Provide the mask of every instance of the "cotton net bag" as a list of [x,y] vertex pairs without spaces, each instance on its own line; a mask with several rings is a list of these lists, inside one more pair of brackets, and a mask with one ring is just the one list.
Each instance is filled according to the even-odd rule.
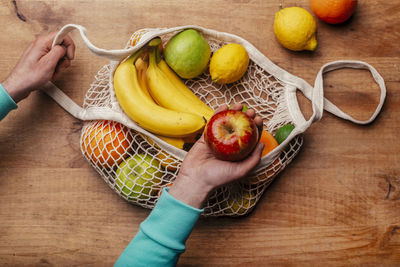
[[[377,71],[367,63],[359,61],[334,61],[323,66],[318,73],[313,87],[303,80],[285,71],[273,63],[250,43],[239,36],[192,25],[172,28],[141,29],[133,34],[124,49],[114,50],[104,50],[93,45],[87,38],[85,28],[79,25],[70,24],[63,27],[56,36],[53,45],[61,42],[64,36],[73,30],[78,30],[87,48],[96,55],[106,58],[110,61],[99,70],[88,90],[82,107],[78,105],[53,84],[49,83],[42,89],[68,112],[78,119],[85,121],[81,134],[80,146],[83,154],[107,184],[118,194],[129,202],[150,209],[154,207],[163,188],[170,187],[177,175],[182,162],[187,152],[165,142],[150,132],[143,129],[126,115],[117,101],[113,87],[113,74],[119,63],[149,42],[152,38],[160,36],[164,44],[173,36],[184,29],[191,28],[200,32],[208,42],[213,53],[222,46],[229,43],[238,43],[246,49],[250,58],[249,68],[243,78],[233,84],[221,85],[213,83],[207,70],[198,78],[185,80],[186,85],[204,102],[213,109],[225,104],[242,103],[255,110],[264,120],[263,128],[273,135],[279,127],[289,123],[296,126],[284,142],[262,158],[258,165],[245,179],[216,188],[208,197],[204,204],[203,216],[238,216],[247,214],[253,209],[268,186],[280,172],[288,166],[299,151],[303,143],[302,135],[312,123],[321,119],[324,109],[341,118],[360,124],[367,124],[373,121],[381,110],[386,94],[384,81]],[[371,118],[365,121],[359,121],[346,114],[323,96],[323,73],[340,68],[353,68],[369,70],[381,91],[379,103]],[[298,89],[311,101],[313,113],[307,121],[299,108],[296,95]],[[148,166],[143,170],[135,168],[137,165]],[[132,156],[135,164],[130,165]],[[128,168],[121,169],[125,164]]]

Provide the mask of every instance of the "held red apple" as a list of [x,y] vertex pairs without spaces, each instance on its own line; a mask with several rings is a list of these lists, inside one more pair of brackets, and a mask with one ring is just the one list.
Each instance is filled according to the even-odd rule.
[[205,141],[218,159],[232,161],[239,161],[247,157],[254,149],[258,143],[259,135],[257,127],[252,119],[242,111],[230,110],[225,110],[214,115],[207,124],[204,135]]

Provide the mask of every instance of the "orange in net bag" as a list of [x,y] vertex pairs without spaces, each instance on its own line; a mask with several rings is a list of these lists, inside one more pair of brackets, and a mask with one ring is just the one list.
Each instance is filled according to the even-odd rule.
[[110,167],[123,161],[127,154],[132,142],[132,137],[128,130],[125,126],[113,121],[98,121],[87,125],[81,137],[81,148],[85,157],[99,167],[105,166]]

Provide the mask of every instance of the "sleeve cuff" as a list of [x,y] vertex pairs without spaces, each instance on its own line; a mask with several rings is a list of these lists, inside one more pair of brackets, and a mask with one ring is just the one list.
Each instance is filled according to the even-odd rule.
[[18,107],[17,105],[5,89],[2,85],[1,83],[0,85],[0,120],[4,118],[10,111],[17,108]]
[[185,249],[185,243],[200,215],[203,211],[203,209],[198,209],[190,206],[172,197],[168,192],[168,188],[164,188],[162,193],[156,205],[146,220],[140,226],[141,230],[149,237],[167,247],[183,252]]

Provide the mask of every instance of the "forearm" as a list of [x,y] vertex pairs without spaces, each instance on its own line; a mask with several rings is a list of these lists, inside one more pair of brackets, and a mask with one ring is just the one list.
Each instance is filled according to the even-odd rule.
[[202,210],[194,208],[176,199],[165,189],[162,194],[155,207],[149,216],[140,226],[139,231],[121,255],[114,266],[175,266],[180,254],[185,251],[185,243],[191,232]]
[[1,120],[12,110],[17,108],[18,107],[17,105],[6,89],[3,86],[3,84],[0,84],[0,120]]

